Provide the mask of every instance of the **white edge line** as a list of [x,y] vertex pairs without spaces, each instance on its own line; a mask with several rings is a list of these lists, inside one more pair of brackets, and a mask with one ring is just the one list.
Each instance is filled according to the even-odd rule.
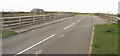
[[82,20],[83,19],[79,19],[78,22]]
[[52,34],[52,35],[47,38],[46,38],[43,40],[31,46],[20,52],[16,54],[16,56],[23,53],[28,50],[30,49],[43,42],[56,35],[54,34]]
[[72,24],[64,28],[65,29],[69,28],[70,27],[76,23],[72,23]]
[[91,54],[93,41],[94,33],[94,31],[95,27],[93,25],[92,36],[90,43],[91,41],[90,45],[89,52],[89,54]]

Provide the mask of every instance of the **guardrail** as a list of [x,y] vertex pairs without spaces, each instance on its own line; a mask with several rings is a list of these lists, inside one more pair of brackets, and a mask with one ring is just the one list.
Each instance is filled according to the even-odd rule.
[[0,20],[1,27],[4,27],[4,29],[13,29],[23,27],[30,25],[37,24],[39,24],[52,21],[64,18],[72,16],[74,16],[74,14],[58,14],[54,15],[41,15],[27,16],[13,17],[4,17],[0,19]]
[[117,25],[118,21],[118,17],[112,16],[107,15],[107,21],[112,23],[116,23]]
[[105,19],[107,21],[111,23],[115,23],[118,24],[118,17],[116,16],[104,14],[95,14],[98,16]]

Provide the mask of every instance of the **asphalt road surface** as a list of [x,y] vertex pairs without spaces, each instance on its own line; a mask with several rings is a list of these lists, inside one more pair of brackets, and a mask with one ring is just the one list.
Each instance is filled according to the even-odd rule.
[[[99,21],[97,20],[93,20],[97,17],[89,16],[76,16],[72,17],[67,20],[57,23],[53,24],[43,27],[36,29],[23,33],[22,33],[15,35],[9,37],[2,40],[3,45],[2,46],[2,50],[3,54],[18,54],[16,55],[23,54],[38,54],[36,53],[43,54],[89,54],[90,45],[92,36],[93,25],[93,21]],[[99,19],[100,24],[101,22],[105,23],[106,22],[102,22],[105,20]]]

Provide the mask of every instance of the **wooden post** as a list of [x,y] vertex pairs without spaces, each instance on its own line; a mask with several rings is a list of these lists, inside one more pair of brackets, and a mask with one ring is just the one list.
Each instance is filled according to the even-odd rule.
[[33,23],[37,22],[35,20],[36,17],[34,15],[33,19]]
[[45,16],[42,16],[42,23],[44,23]]
[[49,20],[52,21],[52,15],[49,15]]
[[5,29],[4,28],[4,19],[2,18],[0,18],[0,33],[2,34]]
[[20,28],[22,24],[21,20],[21,17],[19,17],[19,26]]

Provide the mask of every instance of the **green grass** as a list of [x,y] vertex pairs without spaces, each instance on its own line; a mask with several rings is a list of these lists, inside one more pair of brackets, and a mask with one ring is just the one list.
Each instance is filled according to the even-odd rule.
[[94,33],[95,31],[94,35],[92,49],[92,54],[118,54],[118,25],[116,24],[106,24],[104,25],[96,25],[95,28]]
[[76,15],[83,16],[93,16],[95,14],[84,14],[80,13],[82,14],[78,14]]
[[13,31],[9,31],[5,30],[2,34],[1,32],[0,35],[2,38],[8,37],[8,36],[16,34],[17,33]]

